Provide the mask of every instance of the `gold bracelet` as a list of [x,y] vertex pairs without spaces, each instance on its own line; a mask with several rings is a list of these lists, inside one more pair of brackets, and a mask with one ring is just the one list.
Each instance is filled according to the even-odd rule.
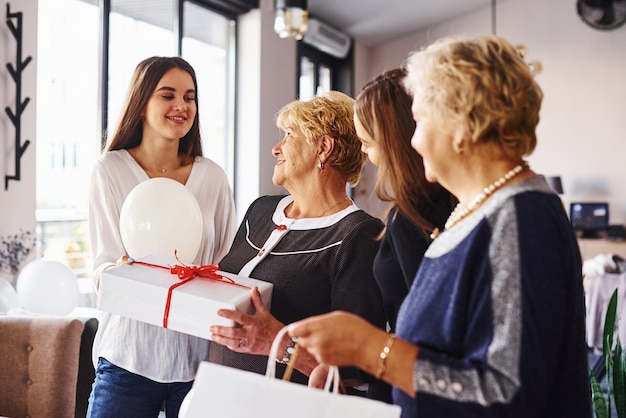
[[375,377],[378,381],[381,379],[386,369],[387,363],[388,358],[393,344],[396,338],[395,334],[390,333],[387,338],[386,342],[379,355],[379,359]]

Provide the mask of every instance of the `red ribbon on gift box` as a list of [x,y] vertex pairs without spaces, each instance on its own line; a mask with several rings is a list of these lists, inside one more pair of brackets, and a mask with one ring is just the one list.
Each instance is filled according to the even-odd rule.
[[[175,283],[169,287],[164,311],[163,322],[163,327],[168,329],[168,322],[172,293],[174,289],[198,277],[244,288],[250,289],[250,287],[237,283],[232,279],[221,275],[215,272],[220,268],[217,264],[213,264],[198,266],[190,266],[184,265],[181,261],[181,265],[166,266],[140,261],[134,261],[133,264],[138,264],[158,268],[167,269],[172,274],[176,275],[180,281]],[[179,261],[175,250],[175,258]]]

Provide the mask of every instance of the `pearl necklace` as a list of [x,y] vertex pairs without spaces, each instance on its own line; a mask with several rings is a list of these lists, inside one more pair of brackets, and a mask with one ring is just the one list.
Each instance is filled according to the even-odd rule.
[[[450,229],[476,210],[482,203],[496,191],[528,167],[527,163],[523,162],[506,173],[491,184],[483,188],[483,191],[476,196],[467,207],[462,207],[460,203],[458,203],[450,215],[445,224],[444,229]],[[440,233],[439,228],[434,229],[430,236],[433,240],[438,237]]]

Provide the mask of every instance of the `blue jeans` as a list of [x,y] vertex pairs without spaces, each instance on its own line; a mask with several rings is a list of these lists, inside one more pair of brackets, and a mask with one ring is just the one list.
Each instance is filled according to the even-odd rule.
[[130,372],[115,365],[103,358],[99,358],[95,378],[90,396],[87,414],[87,418],[157,418],[163,405],[167,418],[177,418],[182,401],[192,386],[192,382],[160,383]]

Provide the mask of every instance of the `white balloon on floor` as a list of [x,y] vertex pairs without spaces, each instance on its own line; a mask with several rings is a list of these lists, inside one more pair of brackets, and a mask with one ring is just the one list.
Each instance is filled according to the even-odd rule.
[[127,196],[122,206],[120,214],[120,232],[123,244],[129,256],[137,259],[147,255],[160,256],[169,259],[173,259],[176,250],[179,260],[185,263],[193,263],[201,243],[203,226],[202,213],[195,197],[189,189],[177,181],[167,178],[154,178],[142,182],[135,186]]
[[79,298],[79,290],[76,276],[68,266],[58,261],[45,259],[37,259],[26,265],[19,274],[17,281],[17,295],[22,306],[25,310],[35,313],[58,315],[64,315],[70,313],[77,305]]
[[0,278],[0,313],[7,313],[11,309],[20,308],[20,301],[15,289],[6,279]]

